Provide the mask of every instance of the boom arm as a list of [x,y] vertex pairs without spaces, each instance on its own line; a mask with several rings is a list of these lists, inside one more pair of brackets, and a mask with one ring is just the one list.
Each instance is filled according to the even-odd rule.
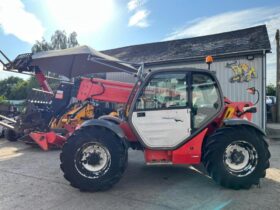
[[106,80],[94,78],[82,78],[82,80],[80,84],[78,92],[77,97],[78,100],[83,101],[89,98],[90,98],[101,101],[117,103],[123,103],[123,104],[127,103],[130,94],[134,85],[130,83],[126,83],[115,81]]

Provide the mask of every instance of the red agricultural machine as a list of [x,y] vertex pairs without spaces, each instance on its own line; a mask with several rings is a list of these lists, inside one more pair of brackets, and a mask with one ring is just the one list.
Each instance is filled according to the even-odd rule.
[[[96,191],[109,189],[120,180],[127,166],[129,148],[143,151],[145,159],[147,165],[203,164],[214,181],[225,187],[236,189],[249,188],[255,184],[259,184],[261,178],[265,177],[266,170],[269,166],[270,155],[264,131],[250,121],[256,109],[251,102],[232,102],[224,97],[216,76],[209,70],[190,68],[163,69],[144,73],[144,65],[140,65],[137,74],[137,81],[131,91],[124,107],[117,116],[102,116],[97,119],[89,119],[76,128],[72,135],[68,137],[63,147],[60,157],[62,170],[66,179],[76,188],[87,191]],[[94,68],[99,70],[133,72],[133,67],[120,61],[104,57],[100,59],[96,56],[90,56],[76,59],[80,61],[80,67],[86,66],[90,63],[94,63]],[[77,65],[72,62],[66,63],[62,57],[52,67],[60,66],[62,68]],[[74,49],[58,51],[52,54],[72,54]],[[33,62],[33,65],[43,67],[44,61],[39,62]],[[41,56],[34,55],[34,60]],[[249,92],[254,93],[253,87]],[[49,63],[44,67],[50,67]]]
[[[75,82],[61,81],[58,87],[54,92],[51,88],[44,73],[40,69],[41,65],[35,67],[30,64],[36,60],[32,54],[23,54],[18,56],[14,61],[10,61],[5,54],[1,52],[8,62],[1,61],[6,71],[14,71],[22,73],[33,73],[41,89],[33,89],[26,101],[26,108],[24,112],[19,115],[17,120],[1,115],[0,116],[6,122],[0,121],[0,125],[7,128],[3,131],[7,140],[14,141],[21,140],[29,144],[39,145],[43,150],[47,150],[51,148],[61,148],[65,141],[73,132],[75,128],[87,120],[96,118],[106,114],[116,115],[116,109],[126,103],[133,86],[133,84],[114,81],[109,81],[102,79],[90,77],[83,77],[75,78]],[[68,76],[72,74],[73,69],[69,68],[62,72],[52,69],[49,72],[62,74]],[[55,60],[59,60],[64,54],[57,56],[48,56],[43,58],[51,62],[50,57]],[[81,69],[79,76],[89,72]],[[77,57],[81,55],[81,51],[79,51]]]

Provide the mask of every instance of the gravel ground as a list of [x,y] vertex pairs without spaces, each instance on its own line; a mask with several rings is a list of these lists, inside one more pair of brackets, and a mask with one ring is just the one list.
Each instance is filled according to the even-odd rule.
[[192,167],[172,166],[166,167],[145,166],[142,153],[138,151],[130,151],[128,168],[124,176],[118,184],[112,189],[106,192],[90,193],[81,192],[71,187],[63,177],[59,167],[59,150],[44,152],[37,148],[33,148],[22,143],[18,142],[12,143],[2,139],[0,141],[0,209],[82,209],[181,209],[280,209],[280,141],[270,141],[270,149],[272,154],[271,161],[271,168],[268,169],[266,178],[262,180],[260,188],[255,186],[249,190],[241,190],[237,191],[223,188],[217,185],[207,176]]

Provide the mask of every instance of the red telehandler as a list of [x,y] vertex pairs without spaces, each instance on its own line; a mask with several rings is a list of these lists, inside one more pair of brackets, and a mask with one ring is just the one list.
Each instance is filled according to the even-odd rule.
[[[224,97],[218,81],[214,73],[209,70],[190,68],[175,68],[155,70],[144,74],[144,65],[140,65],[137,75],[137,80],[125,108],[118,118],[105,117],[86,121],[66,140],[60,156],[61,166],[64,176],[70,183],[74,187],[84,191],[96,191],[109,189],[119,181],[126,169],[128,158],[128,148],[142,150],[147,165],[166,165],[187,164],[196,165],[202,163],[215,182],[225,187],[235,189],[249,188],[253,185],[258,185],[261,178],[265,177],[269,162],[270,154],[265,133],[262,129],[250,121],[257,108],[250,102],[233,102]],[[249,92],[255,94],[256,90],[250,87]]]

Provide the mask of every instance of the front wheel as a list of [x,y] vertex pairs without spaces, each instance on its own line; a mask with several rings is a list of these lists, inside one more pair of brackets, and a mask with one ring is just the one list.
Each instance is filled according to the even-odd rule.
[[270,153],[268,149],[268,145],[265,140],[263,135],[253,128],[245,126],[236,126],[232,127],[226,127],[218,130],[208,138],[204,146],[203,162],[206,169],[215,182],[227,188],[240,189],[244,188],[246,189],[250,188],[254,184],[259,184],[260,178],[264,178],[266,170],[269,166]]
[[96,191],[105,190],[110,188],[119,181],[127,165],[127,149],[122,139],[121,139],[109,130],[101,127],[86,127],[78,130],[73,133],[66,142],[63,147],[60,156],[61,164],[61,168],[64,174],[64,176],[70,183],[74,187],[84,191]]

